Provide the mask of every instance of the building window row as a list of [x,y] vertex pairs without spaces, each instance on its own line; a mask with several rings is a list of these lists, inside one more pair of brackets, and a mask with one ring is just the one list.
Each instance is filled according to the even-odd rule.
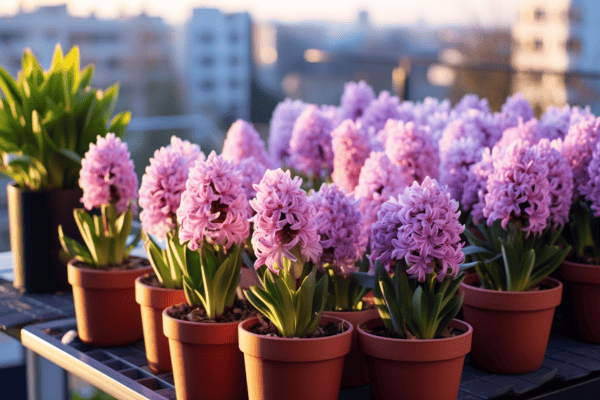
[[[205,31],[196,35],[196,41],[201,43],[204,45],[211,45],[216,41],[217,37],[215,33],[211,31]],[[228,35],[228,39],[231,44],[236,44],[241,41],[241,37],[239,33],[234,31],[230,31]]]
[[[217,63],[215,57],[211,55],[206,55],[199,58],[198,57],[197,64],[200,66],[204,68],[208,68],[213,67]],[[227,61],[230,67],[235,67],[240,65],[241,64],[240,60],[238,56],[233,55],[229,57]]]
[[[513,40],[513,46],[515,51],[534,52],[541,52],[548,47],[541,38],[534,38],[522,42],[516,41],[518,40]],[[559,45],[562,49],[566,49],[568,53],[575,54],[580,54],[582,50],[582,46],[581,41],[577,38],[573,37],[564,42]]]
[[[198,89],[204,92],[210,92],[214,91],[217,87],[217,82],[212,79],[204,79],[199,81],[197,85]],[[227,81],[227,85],[230,90],[236,90],[242,87],[242,82],[236,78],[232,77]]]
[[582,10],[578,7],[572,6],[558,13],[549,13],[542,7],[537,6],[533,11],[529,10],[523,10],[519,15],[520,20],[528,21],[545,22],[555,17],[565,22],[572,23],[580,23],[582,19]]

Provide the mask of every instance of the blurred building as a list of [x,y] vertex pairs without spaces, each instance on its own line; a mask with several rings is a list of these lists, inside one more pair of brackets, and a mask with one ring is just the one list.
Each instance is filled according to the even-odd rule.
[[583,105],[590,104],[597,109],[600,67],[600,36],[597,28],[600,17],[600,8],[595,0],[555,0],[551,2],[540,0],[528,0],[519,3],[519,18],[512,31],[513,39],[512,65],[518,72],[513,81],[513,91],[522,93],[538,111],[544,110],[550,105],[560,106],[566,103]]
[[[49,68],[56,43],[60,43],[65,54],[73,45],[78,45],[80,49],[82,67],[93,62],[95,69],[93,87],[105,88],[116,82],[121,83],[117,111],[131,110],[134,116],[163,115],[178,113],[180,107],[173,99],[176,94],[178,85],[172,62],[170,30],[161,19],[143,14],[133,17],[124,17],[116,19],[98,19],[93,14],[89,17],[81,18],[70,15],[65,4],[54,6],[43,6],[30,13],[20,12],[13,16],[0,18],[0,64],[14,77],[21,68],[22,53],[26,47],[31,49],[43,68]],[[165,97],[172,97],[166,102]]]
[[198,8],[193,10],[193,15],[187,22],[185,28],[185,74],[188,103],[191,112],[211,114],[218,118],[230,121],[239,118],[248,120],[250,113],[252,66],[251,53],[252,39],[252,22],[249,13],[221,13],[218,9]]

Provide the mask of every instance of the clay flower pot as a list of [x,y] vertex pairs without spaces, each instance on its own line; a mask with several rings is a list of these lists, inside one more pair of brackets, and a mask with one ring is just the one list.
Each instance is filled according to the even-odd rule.
[[479,277],[475,274],[468,274],[458,290],[464,293],[463,313],[465,321],[472,325],[474,330],[471,362],[491,372],[509,374],[521,374],[536,371],[541,367],[547,347],[555,308],[560,304],[563,284],[559,281],[548,277],[540,282],[541,290],[521,292],[500,291],[490,290],[478,287],[480,282]]
[[600,266],[581,264],[565,261],[560,267],[561,278],[564,284],[563,307],[563,318],[565,318],[565,327],[574,335],[586,341],[594,343],[600,343]]
[[136,302],[140,305],[145,347],[149,368],[154,372],[161,373],[172,371],[168,340],[163,333],[162,311],[173,305],[187,301],[183,289],[169,289],[148,285],[142,282],[142,279],[151,275],[145,275],[136,279],[135,284],[135,294]]
[[[353,326],[349,324],[349,329],[338,335],[319,338],[284,338],[255,334],[248,330],[257,323],[258,319],[254,317],[242,322],[239,326],[239,347],[244,354],[249,400],[304,400],[308,399],[331,400],[338,400],[341,379],[345,356],[351,349]],[[340,323],[340,318],[322,316],[321,325],[330,322]]]
[[72,285],[78,333],[80,340],[85,343],[101,347],[111,347],[132,344],[142,339],[143,335],[141,317],[139,307],[135,300],[135,281],[138,277],[153,272],[150,265],[129,270],[104,270],[76,267],[72,260],[68,265],[68,281]]
[[238,328],[239,322],[223,323],[206,323],[185,321],[171,317],[167,309],[163,311],[163,326],[164,334],[168,338],[171,357],[177,400],[189,400],[217,399],[240,400],[247,399],[246,378],[244,371],[244,364],[243,355],[238,346]]
[[[352,387],[365,385],[369,383],[366,357],[360,348],[358,340],[358,334],[355,328],[352,337],[351,351],[347,354],[345,358],[341,384],[342,387]],[[376,308],[359,311],[324,311],[323,315],[339,318],[350,322],[354,328],[365,322],[371,319],[377,318],[379,314]]]
[[413,400],[426,399],[444,400],[457,398],[465,356],[470,351],[473,328],[465,322],[454,319],[449,326],[463,333],[449,338],[422,340],[395,339],[377,336],[366,332],[364,328],[371,329],[383,326],[383,321],[379,318],[368,320],[357,328],[361,348],[367,356],[372,393],[376,400],[388,400],[409,399]]

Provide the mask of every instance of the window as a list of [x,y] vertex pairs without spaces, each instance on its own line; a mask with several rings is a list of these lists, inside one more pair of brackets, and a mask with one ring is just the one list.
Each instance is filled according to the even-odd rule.
[[112,58],[108,60],[106,64],[107,64],[108,69],[113,70],[119,69],[121,66],[121,62],[119,59],[115,58]]
[[57,31],[52,29],[47,29],[44,34],[46,39],[50,40],[54,40],[58,35]]
[[214,90],[216,86],[214,81],[210,79],[205,79],[201,81],[200,81],[198,85],[199,89],[206,92],[210,92]]
[[578,7],[572,6],[567,10],[565,11],[564,16],[563,16],[566,21],[573,23],[580,23],[582,19],[582,13],[580,8]]
[[239,65],[240,63],[240,61],[238,57],[234,55],[231,55],[229,59],[229,64],[231,67],[235,67]]
[[236,32],[230,32],[229,36],[229,40],[231,43],[235,43],[239,42],[240,38],[238,33]]
[[533,49],[536,51],[542,51],[543,49],[543,41],[540,39],[535,39],[533,43]]
[[534,20],[538,21],[542,21],[546,19],[546,12],[541,8],[537,7],[534,11]]
[[206,31],[198,35],[197,39],[203,44],[207,45],[213,43],[215,39],[215,35],[212,32]]
[[202,67],[206,68],[211,67],[215,64],[215,60],[214,57],[210,56],[204,56],[199,59],[199,63]]
[[0,43],[7,44],[9,44],[13,42],[17,42],[23,40],[26,36],[24,32],[18,31],[2,31],[4,32],[0,32]]
[[581,53],[582,49],[582,46],[580,40],[576,38],[569,38],[566,43],[565,46],[568,52],[570,53],[577,54]]

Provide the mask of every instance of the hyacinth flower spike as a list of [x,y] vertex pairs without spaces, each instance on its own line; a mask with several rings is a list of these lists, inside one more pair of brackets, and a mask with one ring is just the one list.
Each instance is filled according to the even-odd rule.
[[100,268],[121,264],[127,259],[140,238],[139,234],[130,244],[125,243],[130,233],[134,210],[133,202],[137,197],[136,191],[138,182],[126,143],[124,143],[111,132],[104,137],[98,136],[96,145],[92,143],[82,162],[79,184],[83,191],[82,203],[88,211],[100,207],[101,215],[90,215],[85,209],[74,209],[74,217],[86,246],[65,236],[60,225],[58,229],[60,242],[63,248],[71,257],[83,262],[94,268]]
[[203,307],[208,318],[218,321],[223,313],[234,304],[237,286],[240,280],[241,255],[240,250],[249,234],[248,212],[246,195],[242,187],[240,173],[234,165],[213,151],[208,157],[206,161],[198,160],[190,170],[185,190],[181,197],[181,203],[177,213],[177,219],[179,226],[179,241],[185,245],[182,257],[178,262],[182,269],[185,295],[190,305]]
[[267,171],[259,184],[255,186],[257,197],[249,202],[256,213],[251,220],[254,224],[252,242],[257,258],[255,265],[262,283],[262,287],[252,286],[244,292],[247,298],[259,312],[269,319],[283,337],[305,337],[315,331],[318,326],[327,300],[328,281],[327,274],[316,280],[316,267],[310,265],[309,261],[316,263],[322,254],[322,250],[315,221],[316,212],[314,206],[310,203],[306,194],[301,188],[302,181],[299,177],[291,178],[290,172],[279,169]]
[[441,337],[446,329],[461,307],[463,301],[456,293],[465,275],[460,271],[473,265],[461,264],[464,259],[460,235],[465,228],[459,221],[458,203],[433,179],[426,177],[422,184],[415,182],[396,198],[392,197],[384,203],[372,228],[371,259],[374,273],[367,274],[358,272],[354,274],[361,283],[372,288],[376,305],[387,330],[400,338],[431,339]]
[[[179,241],[177,219],[176,213],[179,207],[190,169],[197,160],[204,161],[205,157],[198,146],[173,136],[170,145],[161,148],[155,152],[150,164],[146,169],[139,192],[139,203],[142,209],[140,216],[142,227],[142,238],[146,252],[156,275],[165,288],[181,289],[183,285],[181,267],[178,262],[184,258],[185,246]],[[166,240],[166,248],[162,249],[150,235]]]

